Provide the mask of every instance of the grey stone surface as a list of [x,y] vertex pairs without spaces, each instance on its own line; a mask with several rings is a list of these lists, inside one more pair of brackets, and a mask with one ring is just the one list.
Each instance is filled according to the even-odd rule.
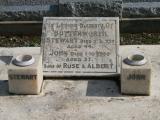
[[0,5],[10,6],[14,5],[12,6],[16,6],[21,5],[19,6],[24,5],[42,5],[53,4],[57,4],[58,2],[58,0],[0,0],[1,5],[0,3]]
[[56,0],[45,0],[47,1],[41,0],[36,1],[28,0],[22,0],[24,1],[18,0],[3,0],[5,1],[0,1],[0,21],[15,20],[42,20],[44,16],[57,16],[58,8],[58,1]]
[[0,0],[0,21],[9,20],[13,21],[14,20],[32,20],[30,21],[37,20],[42,20],[42,18],[46,16],[50,16],[73,17],[111,17],[130,18],[136,18],[141,17],[139,18],[148,17],[160,17],[160,1],[158,0],[36,0]]
[[123,0],[123,4],[124,3],[134,2],[132,3],[136,2],[159,2],[159,0]]
[[[150,56],[153,69],[153,78],[151,84],[151,96],[125,96],[120,94],[120,86],[118,81],[116,81],[120,79],[115,79],[115,80],[107,78],[101,79],[103,78],[81,79],[83,78],[75,79],[51,79],[45,79],[43,89],[44,90],[43,94],[37,96],[33,95],[23,96],[12,95],[8,94],[8,84],[6,76],[6,72],[0,73],[0,120],[23,120],[41,120],[156,120],[160,119],[160,93],[159,95],[160,88],[160,73],[159,75],[160,67],[160,51],[160,45],[146,46],[135,46],[120,46],[120,55],[127,55],[130,51],[139,49],[146,52]],[[40,48],[0,48],[0,55],[7,56],[25,52],[38,54],[40,52]],[[4,64],[6,70],[6,65],[2,62],[0,65]],[[4,69],[1,66],[0,69]],[[5,62],[8,63],[8,61]]]
[[160,17],[160,1],[155,2],[157,1],[153,2],[129,2],[123,3],[123,14],[122,12],[123,16],[121,17],[125,18],[129,18],[144,17]]
[[115,17],[111,18],[112,17],[77,17],[79,18],[73,17],[48,17],[44,18],[43,27],[42,42],[41,46],[42,46],[43,55],[44,75],[47,76],[103,76],[119,74],[118,70],[119,66],[118,61],[119,36],[119,19]]
[[159,0],[123,0],[123,3],[134,2],[159,2]]
[[59,16],[74,17],[105,17],[121,17],[122,5],[122,0],[59,0]]

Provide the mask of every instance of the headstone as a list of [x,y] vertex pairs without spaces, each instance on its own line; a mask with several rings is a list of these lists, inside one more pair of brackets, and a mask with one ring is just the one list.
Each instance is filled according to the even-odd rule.
[[122,0],[59,0],[59,16],[65,17],[63,16],[70,17],[98,17],[96,16],[103,17],[121,17],[122,13]]
[[0,3],[0,21],[13,20],[42,20],[44,16],[57,16],[58,12],[58,0],[1,0]]
[[149,57],[140,53],[135,53],[133,54],[132,54],[126,58],[123,58],[122,64],[121,75],[121,92],[124,94],[129,94],[146,95],[150,95],[151,77],[151,65]]
[[19,55],[15,57],[14,57],[11,63],[8,68],[9,87],[9,91],[10,93],[19,94],[39,94],[41,91],[43,80],[42,60],[42,56],[40,55]]
[[159,17],[160,15],[160,1],[158,0],[124,0],[123,3],[123,13],[122,11],[123,16],[121,17],[128,18],[135,18],[139,17],[142,18],[146,17],[144,18],[151,17]]
[[119,34],[119,18],[91,17],[82,17],[84,18],[78,17],[79,18],[73,17],[45,17],[43,23],[42,47],[43,55],[43,62],[44,76],[98,76],[117,75],[118,71],[118,56]]

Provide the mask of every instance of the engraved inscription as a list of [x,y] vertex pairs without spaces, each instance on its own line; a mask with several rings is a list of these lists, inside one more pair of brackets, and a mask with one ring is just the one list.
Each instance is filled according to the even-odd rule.
[[129,80],[145,80],[146,76],[142,74],[129,74],[127,78]]
[[43,53],[44,68],[44,72],[50,73],[53,75],[70,75],[74,74],[79,75],[91,74],[93,75],[101,73],[105,74],[110,73],[117,73],[117,57],[118,43],[119,43],[117,35],[119,35],[118,26],[118,20],[113,18],[112,19],[102,18],[101,19],[95,18],[45,18],[44,21],[42,41]]
[[12,80],[36,80],[37,79],[37,75],[9,75],[9,78]]

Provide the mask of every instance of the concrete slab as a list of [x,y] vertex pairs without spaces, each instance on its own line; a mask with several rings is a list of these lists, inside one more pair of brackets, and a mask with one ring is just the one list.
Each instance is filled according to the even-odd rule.
[[[79,78],[57,79],[59,78],[51,79],[46,79],[43,86],[43,94],[36,96],[33,95],[23,96],[12,95],[8,94],[8,84],[4,68],[6,69],[9,58],[2,57],[0,60],[1,65],[0,69],[2,69],[0,73],[0,119],[3,120],[19,120],[23,118],[23,120],[78,120],[140,120],[151,120],[151,119],[155,120],[160,119],[160,93],[159,95],[160,87],[160,80],[159,82],[160,74],[159,75],[160,67],[160,61],[159,63],[160,55],[160,45],[146,46],[133,46],[120,46],[120,54],[127,55],[131,51],[138,49],[144,52],[150,56],[153,68],[153,76],[151,88],[151,96],[125,96],[120,94],[120,89],[119,78],[112,79],[110,78],[95,78],[91,79],[87,78],[85,79]],[[0,48],[0,56],[11,56],[17,53],[26,52],[35,53],[35,54],[40,52],[40,48]]]

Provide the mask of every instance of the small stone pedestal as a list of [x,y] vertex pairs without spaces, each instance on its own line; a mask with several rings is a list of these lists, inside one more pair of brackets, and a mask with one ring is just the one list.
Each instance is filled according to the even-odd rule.
[[9,85],[9,91],[10,93],[21,94],[38,94],[42,91],[41,90],[43,79],[42,62],[42,56],[40,55],[32,55],[34,56],[28,55],[19,55],[14,58],[13,59],[8,69]]
[[148,58],[142,54],[133,54],[130,56],[127,57],[129,58],[124,58],[122,61],[121,78],[121,93],[124,94],[129,94],[146,95],[150,95],[150,90],[151,72],[151,64],[149,58]]

